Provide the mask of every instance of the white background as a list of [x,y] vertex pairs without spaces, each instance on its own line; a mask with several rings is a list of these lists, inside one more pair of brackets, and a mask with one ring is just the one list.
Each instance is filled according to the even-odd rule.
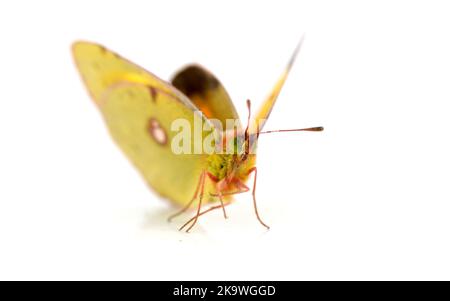
[[[283,280],[450,280],[450,193],[449,189],[450,13],[448,2],[420,1],[285,1],[128,1],[12,1],[0,3],[0,279]],[[164,219],[174,210],[169,204],[155,196],[111,140],[100,116],[79,79],[70,54],[70,44],[79,38],[103,44],[165,79],[185,63],[198,62],[214,72],[226,86],[242,117],[246,115],[245,98],[251,98],[255,106],[264,99],[282,70],[302,33],[307,33],[304,46],[266,127],[272,129],[325,126],[323,133],[285,133],[261,137],[258,161],[259,174],[257,195],[262,216],[273,228],[267,233],[255,219],[250,195],[242,195],[229,210],[230,219],[224,220],[219,211],[204,217],[191,234],[180,233],[176,229],[188,216],[168,225]]]

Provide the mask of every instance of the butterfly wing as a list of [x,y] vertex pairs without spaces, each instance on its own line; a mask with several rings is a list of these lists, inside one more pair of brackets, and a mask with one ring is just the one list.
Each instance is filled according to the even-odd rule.
[[187,106],[193,109],[197,108],[186,97],[171,85],[152,74],[141,67],[131,62],[112,51],[99,44],[83,41],[73,43],[72,51],[75,62],[83,80],[94,101],[98,104],[101,98],[101,94],[113,85],[120,82],[139,83],[146,85],[155,87],[179,99]]
[[[185,124],[193,126],[195,119],[200,122],[200,126],[211,125],[204,115],[198,111],[188,98],[167,83],[101,46],[85,42],[74,44],[74,57],[80,72],[85,81],[87,87],[98,106],[113,138],[131,161],[135,165],[149,185],[161,195],[180,205],[184,205],[193,196],[200,174],[206,167],[207,162],[205,154],[195,154],[185,153],[177,154],[172,151],[172,141],[178,132],[172,130],[173,121],[184,120]],[[208,133],[202,131],[202,137],[188,136],[185,142],[193,153],[195,146],[195,140],[202,140]]]
[[193,154],[194,148],[194,136],[188,136],[186,142],[189,149],[188,153],[177,154],[172,149],[178,146],[171,143],[178,134],[172,127],[173,121],[182,120],[189,125],[194,125],[196,117],[201,121],[202,116],[185,106],[180,100],[161,90],[140,84],[121,83],[106,93],[104,100],[100,103],[100,108],[110,132],[113,138],[131,161],[141,173],[150,186],[160,194],[180,205],[187,203],[194,194],[201,172],[206,169],[207,160],[205,154]]
[[172,84],[189,98],[209,119],[213,118],[219,120],[222,125],[222,129],[226,130],[226,119],[239,120],[239,117],[235,108],[226,90],[216,77],[211,72],[196,64],[187,66],[176,73],[172,80]]
[[279,78],[268,97],[264,101],[254,117],[253,116],[250,129],[250,133],[255,134],[258,130],[261,131],[272,110],[277,99],[293,65],[303,42],[303,36],[297,46],[287,66],[282,74]]

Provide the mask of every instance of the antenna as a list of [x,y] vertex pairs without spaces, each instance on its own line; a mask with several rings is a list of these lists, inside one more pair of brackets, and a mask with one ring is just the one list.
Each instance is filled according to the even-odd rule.
[[244,135],[245,147],[244,155],[242,156],[241,161],[245,161],[247,158],[250,151],[249,129],[249,128],[251,116],[251,101],[248,99],[247,98],[246,105],[247,103],[248,112],[247,127],[246,127]]
[[257,133],[260,134],[265,134],[279,132],[288,132],[305,131],[310,131],[314,132],[323,131],[324,129],[324,128],[320,126],[321,127],[300,128],[302,129],[290,129],[274,130],[264,131]]

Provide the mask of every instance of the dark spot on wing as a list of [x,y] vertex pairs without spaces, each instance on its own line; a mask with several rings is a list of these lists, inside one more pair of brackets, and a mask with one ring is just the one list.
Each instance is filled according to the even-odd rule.
[[207,90],[214,89],[220,84],[218,80],[211,74],[207,71],[197,66],[193,65],[194,66],[189,66],[177,73],[177,75],[173,78],[172,83],[175,87],[185,94],[188,97],[192,95],[197,94],[203,95]]
[[151,86],[149,86],[149,89],[151,97],[153,102],[157,102],[156,101],[157,92],[155,88]]

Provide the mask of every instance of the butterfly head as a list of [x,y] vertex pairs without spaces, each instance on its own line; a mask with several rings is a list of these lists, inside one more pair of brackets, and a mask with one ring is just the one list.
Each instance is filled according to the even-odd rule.
[[250,130],[251,108],[251,104],[250,100],[247,100],[248,116],[247,125],[244,132],[237,133],[234,137],[235,152],[233,158],[233,166],[232,171],[229,176],[232,178],[236,177],[242,180],[248,177],[248,173],[251,168],[254,167],[256,159],[256,150],[257,140],[260,136],[257,134],[251,134],[249,128]]
[[[237,178],[240,180],[244,180],[247,176],[249,170],[255,165],[256,155],[256,142],[258,135],[249,133],[249,124],[244,130],[235,128],[225,131],[222,137],[221,148],[221,154],[214,154],[209,157],[209,171],[219,179],[225,179],[230,182]],[[248,121],[250,121],[250,102],[248,99],[247,104],[249,111]]]

